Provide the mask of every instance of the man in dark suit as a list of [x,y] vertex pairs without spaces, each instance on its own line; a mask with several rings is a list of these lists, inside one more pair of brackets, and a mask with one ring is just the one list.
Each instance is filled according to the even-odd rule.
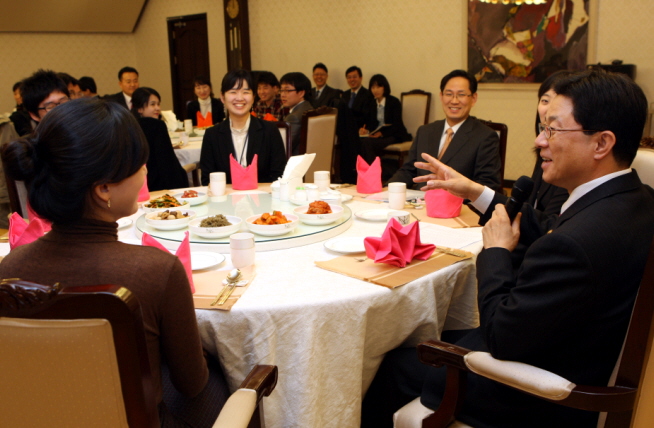
[[340,99],[341,91],[327,85],[328,75],[328,70],[326,65],[322,63],[317,63],[313,68],[313,79],[316,86],[312,90],[312,105],[316,108],[323,106],[336,107]]
[[[647,101],[641,89],[626,76],[587,70],[563,79],[555,85],[556,96],[552,101],[541,133],[535,143],[540,152],[544,181],[569,190],[570,195],[550,229],[530,245],[517,270],[512,269],[511,254],[527,229],[542,227],[532,207],[527,204],[512,223],[503,205],[498,205],[483,230],[484,249],[477,258],[480,326],[456,343],[473,350],[490,352],[495,358],[523,362],[548,370],[578,384],[606,386],[619,355],[654,232],[654,191],[641,183],[636,172],[629,167],[636,154],[647,115]],[[458,419],[475,427],[501,427],[518,426],[541,427],[561,426],[596,427],[598,414],[557,405],[516,391],[483,377],[469,373],[465,400]],[[372,400],[382,397],[376,409],[401,405],[419,395],[423,405],[435,410],[439,405],[444,384],[444,370],[419,364],[414,349],[393,351],[384,362],[364,404],[364,428],[378,415],[369,413]],[[419,162],[417,166],[431,172],[426,182],[428,188],[436,188],[439,181],[457,181],[458,177],[427,156],[429,163]],[[389,411],[382,420],[376,427],[391,426]]]
[[[498,137],[496,133],[469,114],[477,99],[477,80],[464,70],[454,70],[441,79],[440,98],[446,118],[420,127],[417,132],[405,163],[391,178],[388,182],[404,182],[410,187],[416,187],[413,179],[418,176],[427,174],[428,171],[417,169],[414,164],[421,159],[419,154],[427,153],[474,181],[497,191],[501,190],[500,174],[501,170],[501,162]],[[448,135],[451,131],[451,136],[448,143]]]
[[356,183],[357,178],[356,167],[356,160],[361,151],[360,144],[359,129],[365,125],[370,115],[370,109],[373,104],[374,99],[369,90],[362,86],[362,72],[360,68],[356,66],[351,66],[346,71],[346,79],[350,89],[342,94],[338,109],[337,130],[338,140],[341,148],[340,177],[342,182],[347,183]]
[[311,85],[309,80],[302,72],[292,72],[286,74],[280,79],[281,89],[280,91],[282,103],[285,108],[289,109],[289,113],[284,117],[284,121],[288,122],[291,126],[291,131],[292,155],[298,155],[302,130],[302,117],[305,112],[313,109],[311,102]]
[[118,103],[131,110],[131,98],[134,91],[139,88],[139,75],[137,69],[127,66],[121,69],[118,74],[119,80],[119,86],[122,90],[115,94],[105,95],[104,100],[110,101]]

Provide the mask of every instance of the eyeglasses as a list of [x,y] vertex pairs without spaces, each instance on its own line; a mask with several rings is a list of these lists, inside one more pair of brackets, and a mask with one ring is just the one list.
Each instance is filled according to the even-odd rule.
[[286,94],[290,92],[297,92],[297,89],[282,89],[281,88],[280,93],[285,94]]
[[69,101],[70,100],[68,97],[64,97],[59,100],[59,102],[53,102],[45,103],[43,107],[39,107],[36,109],[41,110],[45,110],[47,113],[56,107]]
[[443,98],[447,100],[450,100],[454,98],[458,100],[462,100],[467,97],[471,97],[472,95],[473,94],[458,93],[454,94],[456,93],[450,92],[449,91],[443,93]]
[[545,137],[549,140],[555,132],[590,132],[594,133],[601,132],[600,130],[595,130],[573,129],[561,129],[553,128],[545,124],[539,123],[538,125],[539,133],[545,133]]

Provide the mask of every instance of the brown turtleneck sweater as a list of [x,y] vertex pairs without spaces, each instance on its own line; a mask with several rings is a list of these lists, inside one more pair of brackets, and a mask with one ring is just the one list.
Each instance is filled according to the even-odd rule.
[[177,390],[188,396],[195,396],[202,390],[208,380],[208,369],[204,359],[188,280],[182,264],[177,258],[156,248],[131,245],[117,241],[117,224],[102,221],[84,220],[74,225],[60,226],[54,225],[50,232],[33,243],[16,248],[0,262],[0,278],[18,278],[46,285],[58,282],[65,286],[76,286],[110,284],[124,286],[136,295],[142,309],[147,344],[157,401],[162,401],[162,394],[160,362],[164,358],[170,369],[172,380]]

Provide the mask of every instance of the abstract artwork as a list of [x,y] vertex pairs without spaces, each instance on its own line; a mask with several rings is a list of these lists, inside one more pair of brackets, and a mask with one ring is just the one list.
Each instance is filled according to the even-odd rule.
[[563,69],[580,70],[585,69],[587,62],[588,42],[589,0],[549,0],[543,5],[508,5],[484,3],[476,0],[468,2],[468,70],[475,75],[480,82],[527,83],[539,83],[555,71]]

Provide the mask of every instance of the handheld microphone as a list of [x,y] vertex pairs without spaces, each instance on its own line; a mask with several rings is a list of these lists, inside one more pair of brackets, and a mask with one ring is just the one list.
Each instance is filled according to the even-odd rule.
[[525,176],[521,176],[515,183],[512,189],[511,195],[505,204],[506,210],[511,222],[512,222],[520,211],[524,202],[527,200],[533,190],[534,184],[533,180],[529,177]]

